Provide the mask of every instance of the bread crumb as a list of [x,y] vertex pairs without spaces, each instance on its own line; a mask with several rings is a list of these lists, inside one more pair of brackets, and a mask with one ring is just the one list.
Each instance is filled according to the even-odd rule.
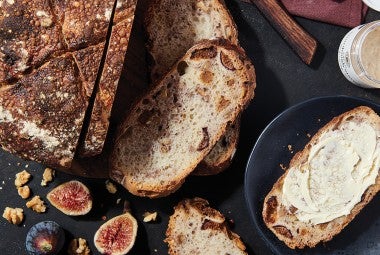
[[21,198],[25,199],[29,198],[30,194],[31,194],[29,186],[25,185],[25,186],[20,187],[16,190],[18,190],[18,194],[22,197]]
[[121,202],[121,198],[119,198],[116,200],[116,204],[119,204]]
[[45,168],[43,175],[43,178],[41,182],[41,186],[47,186],[47,183],[52,181],[54,176],[55,176],[55,171],[53,169],[49,168]]
[[156,249],[154,249],[154,252],[158,252],[158,250]]
[[149,222],[156,221],[157,219],[157,214],[158,216],[157,212],[145,212],[143,215],[144,218],[143,219],[144,222]]
[[18,225],[22,222],[24,218],[23,209],[21,208],[14,208],[6,207],[3,213],[3,218],[4,218],[9,221],[9,222],[13,224]]
[[288,144],[290,145],[287,145],[288,149],[290,152],[290,153],[294,154],[293,153],[292,145]]
[[31,176],[32,175],[25,170],[23,170],[23,171],[16,174],[15,183],[15,185],[17,188],[22,186],[28,182]]
[[281,169],[285,171],[287,169],[281,162],[279,165]]
[[107,218],[105,215],[101,217],[101,218],[104,222]]
[[306,134],[308,138],[312,137],[310,136],[312,135],[308,133]]
[[76,238],[71,241],[69,245],[68,252],[69,255],[89,255],[91,252],[86,240],[82,238]]
[[109,193],[114,194],[117,192],[117,188],[111,181],[107,180],[106,179],[105,185],[106,183],[106,189],[107,189]]
[[34,196],[31,200],[26,203],[26,206],[34,211],[38,213],[42,213],[46,211],[46,206],[45,206],[43,201],[40,198],[40,196]]

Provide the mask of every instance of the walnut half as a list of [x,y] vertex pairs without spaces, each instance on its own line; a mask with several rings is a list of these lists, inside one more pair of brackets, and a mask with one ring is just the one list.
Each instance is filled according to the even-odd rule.
[[10,222],[11,223],[16,225],[20,224],[23,220],[24,218],[23,209],[19,208],[14,208],[6,207],[3,214],[3,218],[4,218]]

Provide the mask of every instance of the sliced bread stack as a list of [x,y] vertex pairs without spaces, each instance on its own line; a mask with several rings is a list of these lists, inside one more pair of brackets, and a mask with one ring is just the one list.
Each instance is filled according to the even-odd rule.
[[[223,3],[218,0],[185,1],[167,0],[156,0],[151,2],[145,17],[145,25],[148,38],[148,50],[151,56],[151,79],[154,81],[159,79],[168,72],[173,65],[183,56],[188,49],[201,40],[208,39],[224,38],[228,40],[233,44],[238,44],[238,35],[235,24],[229,12]],[[240,120],[237,120],[234,124],[230,125],[220,140],[206,157],[201,162],[193,173],[195,175],[209,175],[216,174],[226,169],[230,164],[235,153],[238,141],[239,133]]]
[[242,49],[227,40],[220,39],[202,41],[189,49],[186,53],[162,79],[143,97],[139,100],[119,129],[113,152],[111,156],[111,177],[126,187],[131,193],[141,196],[156,197],[165,196],[177,190],[187,177],[211,150],[225,132],[228,125],[234,122],[242,111],[254,96],[255,80],[254,68],[251,62]]

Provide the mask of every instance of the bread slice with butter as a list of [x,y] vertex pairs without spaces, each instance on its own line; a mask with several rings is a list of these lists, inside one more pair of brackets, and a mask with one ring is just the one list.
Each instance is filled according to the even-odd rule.
[[295,154],[291,161],[288,169],[285,174],[280,177],[264,200],[263,215],[264,222],[271,231],[290,248],[296,248],[313,247],[319,243],[329,241],[354,219],[364,206],[369,203],[380,189],[380,178],[379,174],[380,160],[380,118],[370,107],[360,106],[342,114],[334,118],[316,133],[302,151]]
[[134,195],[153,197],[166,196],[178,189],[187,177],[197,165],[210,151],[226,130],[227,125],[234,122],[253,97],[256,84],[254,68],[251,62],[242,49],[226,40],[201,41],[191,48],[187,52],[171,71],[137,103],[121,126],[119,130],[111,158],[111,169],[110,176],[123,185]]
[[246,255],[245,246],[238,235],[229,230],[225,217],[218,211],[210,207],[207,200],[200,198],[195,198],[191,199],[186,199],[180,202],[175,208],[174,214],[170,217],[165,242],[167,242],[169,246],[169,255],[190,255],[207,254],[209,255],[218,254],[222,255],[229,254],[239,255],[238,254]]

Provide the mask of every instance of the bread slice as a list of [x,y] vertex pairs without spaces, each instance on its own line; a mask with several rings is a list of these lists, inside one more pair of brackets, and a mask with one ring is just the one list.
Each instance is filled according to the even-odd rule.
[[198,165],[192,173],[192,175],[203,176],[215,175],[220,173],[229,167],[235,154],[239,138],[240,124],[240,117],[232,125],[228,125],[225,133],[212,149]]
[[78,141],[88,101],[85,89],[81,80],[73,57],[71,52],[51,60],[31,73],[26,75],[15,84],[6,86],[0,88],[0,143],[2,148],[27,159],[41,162],[49,166],[59,168],[70,167]]
[[188,1],[166,0],[153,0],[149,6],[148,10],[145,16],[145,26],[148,37],[148,42],[147,47],[153,62],[151,73],[152,81],[159,79],[170,70],[180,57],[182,57],[188,49],[201,40],[208,39],[224,38],[231,41],[234,44],[238,44],[238,38],[236,26],[230,14],[224,5],[218,0],[192,0]]
[[[213,39],[220,37],[228,39],[234,44],[238,44],[238,35],[234,21],[228,10],[222,2],[218,0],[194,0],[186,1],[164,0],[151,1],[145,17],[145,27],[148,39],[148,50],[152,58],[151,75],[152,81],[160,78],[184,55],[187,50],[197,42],[203,39]],[[200,164],[193,173],[197,175],[211,175],[219,173],[226,169],[230,164],[235,151],[239,135],[239,129],[240,123],[236,123],[233,128],[228,127],[226,133],[222,138]]]
[[[91,113],[90,121],[85,134],[83,145],[80,147],[79,152],[82,157],[90,157],[101,153],[107,136],[109,124],[109,120],[119,80],[123,67],[125,55],[127,50],[132,27],[137,0],[118,0],[113,23],[111,34],[103,68],[101,71],[101,75]],[[125,16],[121,17],[121,12]]]
[[241,48],[225,40],[204,41],[192,47],[169,73],[146,95],[138,102],[120,128],[111,157],[111,177],[123,185],[134,195],[155,197],[168,195],[178,189],[188,175],[212,148],[224,133],[228,123],[234,122],[238,115],[247,105],[254,94],[255,82],[255,75],[253,66]]
[[170,217],[165,240],[169,246],[169,255],[191,255],[206,254],[210,255],[217,254],[223,255],[228,254],[232,254],[236,255],[241,254],[247,254],[245,251],[245,246],[238,235],[229,230],[225,217],[218,211],[210,207],[208,201],[201,198],[195,198],[191,199],[186,199],[180,202],[174,209],[174,214]]
[[[308,143],[303,150],[295,154],[290,163],[288,170],[280,177],[264,200],[264,205],[262,214],[265,223],[272,232],[290,248],[302,248],[306,246],[313,247],[320,242],[325,242],[330,240],[347,226],[361,210],[375,195],[380,189],[379,161],[380,157],[380,117],[369,107],[361,106],[342,114],[334,118],[317,132]],[[362,171],[368,171],[365,181],[361,177]],[[360,142],[364,142],[353,151],[352,146]],[[306,178],[303,182],[298,180],[297,174]],[[363,166],[364,162],[370,162],[371,168]],[[352,208],[342,206],[351,204]],[[368,183],[363,186],[357,183]],[[344,201],[336,201],[340,198]],[[301,185],[307,183],[308,186]],[[301,187],[306,187],[301,191]],[[314,191],[309,191],[308,187]],[[346,186],[342,187],[345,182]]]

